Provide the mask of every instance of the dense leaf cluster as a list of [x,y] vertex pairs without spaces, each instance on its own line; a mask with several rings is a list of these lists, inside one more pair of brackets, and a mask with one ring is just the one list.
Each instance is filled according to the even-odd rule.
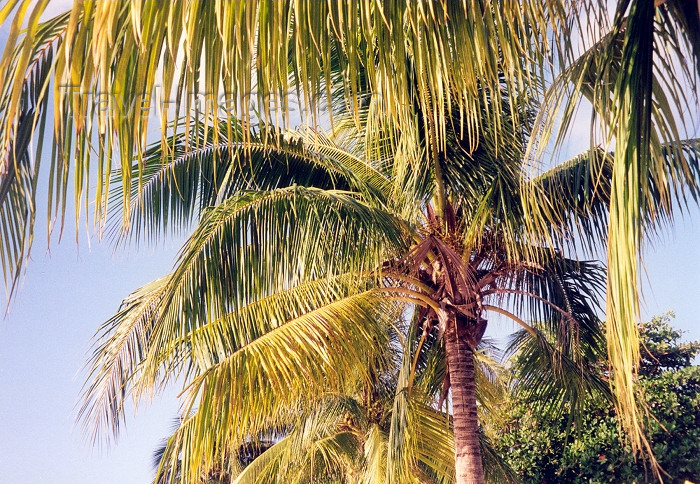
[[[542,417],[535,403],[526,398],[515,398],[511,403],[502,437],[496,445],[506,460],[526,484],[552,483],[638,483],[657,482],[644,461],[634,459],[629,446],[622,443],[613,404],[601,396],[590,400],[585,412],[574,423],[565,415],[559,418]],[[671,312],[639,326],[644,346],[643,359],[639,370],[641,386],[652,417],[648,423],[648,432],[653,451],[661,466],[668,474],[664,481],[673,484],[700,481],[700,372],[700,366],[692,365],[693,358],[700,352],[700,342],[681,342],[682,333],[670,326]]]

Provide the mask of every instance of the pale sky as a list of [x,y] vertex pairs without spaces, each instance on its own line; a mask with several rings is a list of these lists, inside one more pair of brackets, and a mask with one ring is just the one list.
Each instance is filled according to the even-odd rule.
[[[141,406],[136,417],[130,412],[126,430],[117,443],[107,451],[99,452],[87,444],[75,422],[75,406],[84,378],[81,368],[87,358],[91,339],[100,324],[114,314],[121,300],[134,289],[166,273],[170,268],[181,240],[173,240],[157,247],[143,247],[114,254],[109,244],[87,239],[84,234],[79,248],[73,241],[73,228],[69,225],[62,243],[52,242],[50,256],[46,251],[45,214],[39,211],[35,242],[24,285],[12,305],[10,315],[0,322],[0,484],[149,484],[152,478],[152,454],[162,438],[167,436],[179,409],[174,389],[152,403]],[[700,340],[700,210],[694,207],[690,217],[678,220],[674,232],[653,250],[649,250],[646,262],[652,291],[647,290],[643,320],[672,308],[678,315],[673,325],[688,332],[687,338]],[[588,137],[572,136],[568,152],[575,153],[587,149]],[[500,335],[515,328],[497,324],[489,330],[491,335]],[[0,44],[6,36],[4,28],[0,33]],[[42,198],[38,207],[46,206]]]

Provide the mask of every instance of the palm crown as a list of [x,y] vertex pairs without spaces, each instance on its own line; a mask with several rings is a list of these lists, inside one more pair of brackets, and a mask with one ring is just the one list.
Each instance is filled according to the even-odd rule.
[[[191,413],[171,439],[160,469],[168,475],[193,479],[204,469],[221,464],[223,449],[231,449],[285,420],[300,405],[307,409],[329,392],[344,394],[376,373],[377,362],[385,358],[390,336],[408,318],[408,333],[418,335],[403,351],[408,365],[394,403],[415,398],[435,414],[452,387],[452,418],[456,431],[458,475],[482,475],[478,428],[473,354],[481,341],[488,313],[500,313],[523,325],[534,338],[539,334],[526,320],[546,321],[559,329],[555,360],[578,367],[578,336],[599,330],[594,308],[605,280],[595,265],[566,258],[562,252],[545,249],[527,229],[523,194],[537,193],[567,213],[561,226],[550,226],[550,233],[570,233],[580,217],[596,228],[595,215],[603,213],[609,197],[609,165],[603,152],[595,150],[526,182],[522,157],[528,126],[499,139],[503,146],[485,135],[478,150],[469,155],[457,134],[451,134],[449,155],[439,159],[446,194],[442,216],[437,215],[430,200],[435,175],[425,157],[416,158],[414,170],[408,170],[391,155],[402,143],[368,144],[350,121],[329,137],[313,131],[265,135],[252,131],[245,146],[221,137],[189,148],[181,136],[168,141],[174,153],[164,166],[159,145],[146,154],[143,186],[133,186],[132,223],[118,233],[125,238],[155,233],[200,218],[197,227],[182,250],[172,274],[137,291],[114,318],[106,323],[92,362],[92,378],[82,410],[85,421],[116,429],[122,417],[123,400],[129,393],[138,397],[181,373],[186,377]],[[430,342],[439,362],[428,378],[438,382],[412,394],[423,346]],[[420,453],[415,451],[386,473],[409,482]],[[200,134],[214,137],[212,129]]]

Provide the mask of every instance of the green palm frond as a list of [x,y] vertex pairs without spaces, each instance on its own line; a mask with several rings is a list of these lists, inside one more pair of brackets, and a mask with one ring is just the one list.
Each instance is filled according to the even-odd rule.
[[288,436],[282,438],[272,446],[255,459],[238,474],[232,482],[232,484],[260,484],[274,482],[274,479],[278,472],[279,462],[282,455],[289,450],[291,438]]
[[595,253],[596,248],[607,240],[607,224],[609,212],[610,186],[612,175],[612,156],[600,148],[596,148],[581,154],[547,171],[532,180],[530,190],[525,192],[532,196],[543,219],[551,222],[551,231],[555,238],[572,246],[576,240],[585,245],[585,249],[590,253]]
[[548,261],[535,264],[527,264],[514,268],[507,274],[498,278],[493,288],[485,291],[488,299],[500,306],[512,304],[518,314],[525,314],[529,320],[546,322],[551,325],[558,325],[568,321],[580,325],[596,326],[598,320],[596,312],[605,284],[605,270],[599,263],[588,261],[581,261],[555,256]]
[[538,328],[536,337],[525,331],[518,332],[512,339],[509,351],[517,361],[513,366],[514,370],[515,391],[520,393],[531,402],[536,411],[545,418],[567,414],[571,422],[580,422],[591,399],[600,398],[612,399],[608,382],[599,365],[599,358],[605,354],[604,345],[604,337],[600,328],[587,328],[580,331],[589,333],[581,337],[581,343],[577,351],[561,347],[555,341],[556,335],[551,329],[544,327]]
[[[614,153],[607,153],[601,148],[594,148],[550,169],[532,180],[529,189],[525,191],[531,198],[528,205],[534,210],[539,211],[541,218],[549,223],[552,234],[562,245],[567,244],[575,254],[574,243],[583,244],[585,252],[594,254],[601,245],[607,243],[612,174]],[[695,138],[662,145],[660,156],[652,158],[649,164],[648,180],[652,180],[649,198],[642,214],[650,236],[666,222],[670,222],[675,207],[682,211],[692,199],[697,199],[697,189],[691,182],[686,189],[673,190],[672,201],[664,199],[664,189],[656,186],[653,171],[664,172],[664,179],[679,183],[683,180],[700,180],[700,139]]]
[[[383,174],[321,133],[309,130],[299,131],[285,131],[283,135],[264,135],[272,129],[261,126],[247,135],[247,141],[242,144],[240,126],[230,140],[222,131],[217,141],[200,142],[190,134],[177,134],[167,140],[168,150],[164,151],[160,143],[153,144],[144,154],[143,160],[133,165],[130,193],[130,213],[127,218],[121,214],[123,192],[118,188],[112,191],[111,230],[120,237],[155,239],[167,230],[182,230],[199,217],[204,210],[243,190],[269,190],[297,185],[322,189],[353,189],[381,205],[386,204],[390,190],[390,182]],[[199,137],[203,138],[205,134],[201,126]],[[120,174],[116,174],[114,182],[118,181]],[[212,130],[207,134],[212,139]]]
[[[169,285],[167,304],[172,318],[164,323],[172,326],[172,331],[167,331],[168,336],[177,335],[184,314],[190,327],[218,318],[255,297],[308,280],[351,272],[361,273],[376,269],[396,250],[407,244],[407,232],[392,215],[364,203],[361,198],[350,192],[293,186],[269,191],[242,192],[208,211],[182,250]],[[202,280],[201,274],[217,275]]]
[[[143,296],[140,292],[125,303],[124,309],[105,325],[91,364],[91,384],[86,388],[81,417],[102,432],[110,426],[115,433],[123,416],[123,399],[127,394],[146,395],[183,372],[196,377],[241,348],[255,342],[287,321],[302,317],[309,312],[329,307],[372,287],[371,279],[358,279],[355,274],[375,270],[393,250],[406,244],[404,230],[392,216],[363,203],[361,199],[348,192],[293,186],[276,190],[240,193],[206,212],[200,225],[183,249],[175,271],[155,287],[157,298],[140,306]],[[124,347],[124,351],[110,350],[113,345]],[[322,274],[323,280],[310,282]],[[202,274],[213,275],[203,279]]]
[[414,472],[417,467],[418,445],[417,435],[418,429],[415,419],[415,406],[417,402],[413,395],[414,387],[412,386],[413,372],[412,364],[414,357],[411,350],[419,341],[416,325],[412,323],[408,329],[408,333],[396,379],[396,388],[392,403],[387,442],[388,442],[385,469],[387,483],[404,482],[410,483],[419,482]]
[[11,42],[7,44],[4,62],[0,67],[0,71],[8,74],[10,82],[0,85],[0,118],[4,120],[0,125],[0,139],[4,140],[0,154],[0,250],[0,259],[7,300],[10,300],[23,271],[24,263],[29,256],[33,238],[33,230],[36,212],[36,194],[49,100],[48,91],[55,52],[59,47],[64,33],[67,16],[62,16],[44,24],[30,26],[34,38],[31,43],[23,43],[12,51]]
[[[167,309],[165,296],[170,275],[141,288],[124,301],[118,313],[104,324],[96,336],[93,356],[87,365],[89,371],[78,416],[94,439],[99,435],[112,434],[117,435],[124,418],[124,407],[126,399],[131,396],[136,400],[157,390],[180,374],[187,374],[186,381],[199,376],[234,352],[244,348],[269,332],[279,328],[287,322],[295,320],[315,311],[322,311],[372,289],[371,278],[361,282],[347,275],[312,281],[251,301],[237,310],[179,336],[158,334],[164,330],[160,321]],[[158,339],[164,341],[160,346],[153,346]]]
[[[297,285],[286,290],[281,290],[250,302],[237,310],[196,328],[171,342],[168,350],[174,354],[177,350],[177,360],[184,362],[190,367],[189,376],[197,376],[232,353],[242,348],[289,321],[362,293],[373,290],[375,286],[373,278],[357,278],[350,274],[344,274],[340,276],[314,280]],[[167,351],[161,351],[156,357],[160,359],[167,355]]]
[[388,447],[387,436],[376,423],[370,427],[365,439],[363,450],[364,464],[359,481],[362,484],[383,484],[387,482],[387,471],[386,467],[387,461],[387,451]]
[[329,136],[318,130],[305,129],[286,132],[290,138],[296,139],[306,147],[307,153],[312,152],[324,159],[340,174],[347,180],[350,187],[360,192],[369,199],[376,199],[386,204],[391,203],[389,199],[393,182],[389,175],[383,171],[381,163],[377,163],[377,158],[367,157],[366,153],[358,152],[355,138],[357,134],[356,130],[349,131],[337,129]]
[[434,478],[434,482],[452,482],[454,478],[454,443],[450,425],[450,420],[448,415],[425,404],[418,403],[414,406],[417,444],[416,443],[417,460]]
[[[634,369],[639,360],[639,339],[637,326],[639,315],[639,275],[638,268],[641,252],[641,240],[645,231],[644,210],[650,198],[650,188],[653,184],[660,193],[663,211],[668,212],[671,205],[670,194],[677,189],[676,184],[666,179],[664,170],[657,168],[653,171],[651,180],[646,176],[652,160],[661,156],[661,143],[679,139],[675,116],[658,96],[654,80],[654,59],[660,58],[653,37],[648,34],[655,29],[655,10],[652,4],[637,1],[630,6],[621,64],[621,75],[617,76],[610,109],[615,124],[613,130],[616,142],[616,152],[613,171],[608,252],[609,267],[606,322],[607,326],[608,354],[611,364],[616,403],[622,424],[630,438],[633,449],[649,449],[650,445],[642,433],[642,419],[636,405],[634,386]],[[700,180],[691,178],[686,175],[681,183],[689,183],[697,189]],[[681,168],[685,157],[677,149],[675,165]],[[618,9],[616,26],[620,27],[623,10]],[[671,88],[682,89],[675,80]]]
[[346,397],[331,397],[323,401],[300,420],[290,434],[291,439],[290,446],[294,446],[294,452],[284,456],[281,462],[277,482],[288,482],[301,483],[334,478],[340,481],[356,468],[360,452],[361,434],[357,431],[367,426],[365,411],[354,399]]
[[28,133],[26,128],[32,121],[31,111],[26,117],[20,119],[17,129],[19,135],[13,148],[19,151],[17,159],[7,167],[5,172],[0,175],[0,243],[3,248],[0,254],[0,261],[2,265],[2,274],[5,285],[6,297],[8,304],[23,273],[24,263],[29,256],[32,242],[35,213],[36,186],[38,173],[38,163],[33,163],[26,152],[31,139],[24,138]]
[[167,454],[173,456],[183,455],[183,475],[193,477],[201,468],[220,460],[218,452],[275,423],[274,420],[299,404],[320,398],[324,392],[342,390],[349,381],[361,376],[384,343],[386,322],[382,322],[383,315],[394,314],[381,294],[370,291],[345,298],[287,322],[242,347],[211,367],[188,387],[190,406],[197,402],[198,409],[171,441]]
[[123,301],[119,311],[100,327],[95,337],[94,348],[92,355],[86,366],[89,372],[82,393],[82,398],[78,412],[78,419],[82,420],[85,429],[89,433],[94,444],[100,436],[118,433],[124,419],[124,406],[152,343],[151,338],[159,316],[168,277],[164,277],[146,285],[136,291]]
[[365,414],[354,399],[338,395],[331,395],[318,402],[313,409],[302,410],[295,420],[287,434],[248,465],[232,482],[239,484],[267,483],[342,482],[356,469],[359,461],[361,441],[358,431],[366,426]]
[[501,352],[488,341],[483,340],[474,356],[475,362],[475,373],[476,395],[478,406],[478,412],[481,429],[487,435],[502,419],[502,405],[508,390],[506,385],[505,370],[501,362]]
[[609,398],[609,390],[598,365],[604,346],[604,335],[601,322],[597,317],[598,304],[605,287],[605,271],[598,263],[578,261],[559,256],[551,259],[548,264],[525,268],[516,278],[512,287],[520,289],[505,290],[504,299],[509,298],[518,311],[527,313],[534,322],[529,331],[521,330],[512,339],[506,354],[514,355],[515,361],[512,365],[516,390],[527,394],[543,413],[569,411],[572,419],[581,415],[589,398],[601,395]]
[[[331,483],[350,482],[362,482],[364,474],[358,476],[364,458],[362,449],[365,438],[364,432],[368,425],[366,413],[367,409],[353,398],[340,395],[331,395],[318,402],[313,408],[302,410],[295,420],[287,434],[257,458],[237,476],[233,482],[237,484],[325,482]],[[374,429],[381,434],[376,425],[371,425],[365,445],[365,450],[373,439]],[[372,483],[380,481],[370,480]]]

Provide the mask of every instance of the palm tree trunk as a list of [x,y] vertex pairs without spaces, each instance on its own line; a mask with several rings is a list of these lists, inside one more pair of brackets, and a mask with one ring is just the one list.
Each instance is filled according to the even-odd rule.
[[456,484],[485,484],[480,448],[475,387],[474,352],[467,340],[463,326],[465,323],[452,315],[447,323],[445,334],[447,358],[448,362],[452,395],[452,406],[455,448]]

